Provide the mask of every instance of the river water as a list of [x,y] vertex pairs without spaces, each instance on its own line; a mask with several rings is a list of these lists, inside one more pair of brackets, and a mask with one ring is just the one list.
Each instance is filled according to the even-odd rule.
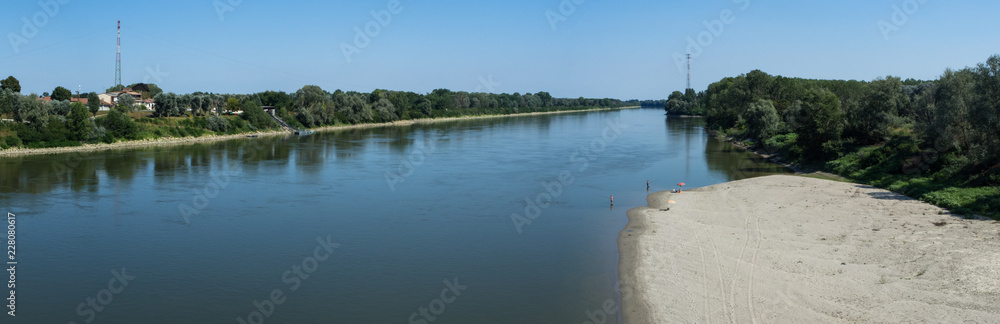
[[645,204],[646,181],[650,180],[650,192],[673,189],[681,181],[689,188],[790,171],[711,138],[703,128],[703,120],[666,117],[661,110],[631,109],[627,110],[461,120],[405,126],[341,130],[300,137],[266,137],[179,146],[67,154],[0,158],[0,206],[17,216],[16,319],[26,323],[552,323],[617,322],[620,299],[617,290],[617,235],[627,221],[626,210]]

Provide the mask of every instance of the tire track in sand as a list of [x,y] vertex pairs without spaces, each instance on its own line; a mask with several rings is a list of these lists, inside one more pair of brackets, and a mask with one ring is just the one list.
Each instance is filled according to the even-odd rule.
[[[735,261],[732,278],[730,282],[730,290],[729,295],[732,317],[735,322],[736,315],[736,289],[738,281],[745,281],[747,288],[747,309],[752,323],[757,323],[757,315],[752,303],[753,295],[752,287],[753,275],[755,268],[754,264],[759,246],[760,240],[758,211],[761,205],[756,205],[753,210],[749,214],[737,198],[727,194],[725,198],[736,207],[740,215],[747,215],[744,219],[744,227],[745,233],[744,242]],[[752,238],[752,221],[757,224],[758,234],[758,241],[752,253],[752,258],[754,261],[749,262],[749,268],[748,270],[749,278],[741,278],[740,273],[741,265]]]

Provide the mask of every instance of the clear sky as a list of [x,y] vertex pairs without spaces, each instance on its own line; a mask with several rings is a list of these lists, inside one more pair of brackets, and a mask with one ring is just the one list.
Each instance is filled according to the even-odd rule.
[[[390,0],[320,1],[199,0],[135,1],[32,0],[6,2],[0,14],[0,29],[6,41],[0,43],[0,78],[12,75],[19,79],[24,93],[51,92],[55,86],[101,92],[114,84],[116,21],[122,20],[122,83],[151,82],[170,92],[252,93],[267,90],[294,91],[310,83],[328,89],[370,91],[376,88],[422,92],[445,87],[456,91],[521,92],[548,91],[558,97],[662,98],[685,87],[685,76],[672,57],[694,52],[692,86],[699,91],[721,78],[760,69],[771,74],[812,78],[869,80],[886,75],[932,80],[946,69],[972,66],[1000,52],[1000,1],[882,0],[811,1],[790,0],[632,1],[566,0],[448,1],[403,0],[389,13]],[[357,39],[356,28],[375,37]],[[344,44],[357,48],[348,57],[344,53]],[[370,14],[385,10],[381,23]],[[689,38],[702,44],[690,47]]]

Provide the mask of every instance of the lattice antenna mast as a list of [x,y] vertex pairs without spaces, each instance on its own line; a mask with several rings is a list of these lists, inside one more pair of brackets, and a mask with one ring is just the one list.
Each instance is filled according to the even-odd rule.
[[117,30],[117,45],[116,62],[115,81],[114,88],[122,84],[121,77],[121,59],[120,28],[121,30],[120,23],[119,19]]
[[685,89],[691,89],[691,54],[687,54],[687,88]]

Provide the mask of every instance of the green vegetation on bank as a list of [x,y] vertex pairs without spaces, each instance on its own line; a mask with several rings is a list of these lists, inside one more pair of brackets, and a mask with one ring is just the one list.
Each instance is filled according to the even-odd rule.
[[[336,91],[331,93],[310,84],[292,94],[272,91],[246,95],[228,95],[197,92],[190,94],[165,93],[153,84],[136,84],[128,87],[140,93],[142,98],[135,98],[123,93],[115,107],[105,114],[99,112],[99,100],[96,93],[80,95],[88,100],[87,105],[70,101],[72,95],[64,87],[56,87],[49,102],[44,102],[36,95],[21,95],[18,81],[10,76],[0,83],[0,116],[5,119],[0,124],[0,150],[13,147],[36,148],[78,146],[87,143],[112,143],[116,141],[242,133],[263,130],[279,129],[279,125],[261,107],[276,106],[276,114],[292,127],[301,128],[386,122],[423,118],[455,117],[624,107],[624,103],[618,99],[554,98],[546,92],[519,94],[468,93],[439,89],[427,94],[397,91],[377,90],[370,93]],[[155,105],[153,111],[142,111],[138,99],[152,99]],[[120,85],[109,89],[114,91],[126,88]]]
[[772,76],[758,70],[711,84],[706,91],[695,93],[689,88],[686,93],[674,92],[664,106],[669,114],[705,114],[710,129],[755,148],[778,154],[788,161],[833,172],[857,181],[892,190],[964,214],[977,214],[997,217],[1000,210],[1000,56],[994,56],[975,67],[946,71],[938,80],[926,81],[888,77],[869,82],[857,81],[815,80]]

